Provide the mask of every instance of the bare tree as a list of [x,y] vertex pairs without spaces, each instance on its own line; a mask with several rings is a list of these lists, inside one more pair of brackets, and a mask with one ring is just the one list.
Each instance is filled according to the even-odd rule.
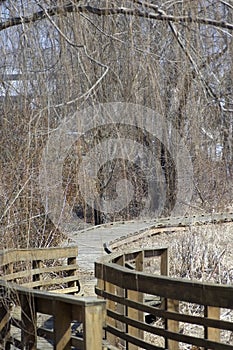
[[[8,237],[14,237],[15,232],[25,232],[18,236],[18,241],[8,240],[4,245],[43,245],[56,244],[58,236],[48,219],[49,214],[41,201],[38,185],[38,175],[42,151],[48,139],[59,126],[65,116],[97,103],[114,102],[126,102],[138,104],[153,109],[166,120],[170,135],[176,130],[189,148],[193,163],[195,192],[191,208],[199,210],[222,209],[231,197],[232,149],[232,58],[233,2],[212,0],[154,1],[129,0],[125,1],[29,1],[1,0],[0,45],[2,54],[0,59],[1,137],[1,167],[2,179],[1,208],[2,226]],[[160,215],[169,215],[176,202],[177,174],[172,156],[162,143],[136,128],[115,128],[95,128],[74,144],[64,164],[63,177],[64,200],[68,201],[76,214],[90,222],[100,223],[106,220],[130,219],[142,215],[153,215],[158,208],[164,184],[154,184],[156,190],[152,194],[145,175],[140,167],[140,159],[135,164],[118,159],[109,162],[100,168],[96,182],[98,196],[103,199],[115,196],[115,187],[118,179],[129,178],[135,190],[134,197],[127,208],[117,213],[105,216],[96,208],[91,208],[80,194],[77,175],[82,157],[90,151],[93,146],[112,137],[128,137],[148,148],[156,146],[161,170],[164,175],[166,192],[164,208]],[[149,196],[151,205],[144,206],[144,199]],[[187,211],[191,210],[190,203],[186,203]]]

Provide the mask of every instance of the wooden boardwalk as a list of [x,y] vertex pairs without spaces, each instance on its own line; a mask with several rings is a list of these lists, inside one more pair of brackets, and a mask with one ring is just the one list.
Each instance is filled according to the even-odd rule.
[[78,265],[82,270],[91,272],[94,271],[94,262],[98,259],[102,257],[106,254],[104,250],[104,244],[130,235],[133,235],[147,231],[149,228],[154,226],[156,220],[140,220],[136,221],[119,222],[101,225],[92,227],[78,232],[74,232],[72,238],[74,244],[78,246]]
[[211,213],[209,214],[179,217],[171,217],[156,219],[139,220],[118,222],[94,226],[81,231],[74,232],[72,236],[73,244],[78,245],[78,264],[81,269],[85,271],[94,272],[94,262],[106,254],[103,247],[104,243],[109,243],[117,241],[116,246],[125,242],[130,242],[131,244],[142,235],[146,232],[152,229],[157,229],[157,234],[165,230],[169,232],[176,230],[184,229],[192,225],[204,225],[213,223],[220,224],[226,222],[233,222],[233,213]]
[[203,225],[215,223],[216,224],[220,224],[226,222],[233,222],[233,213],[211,213],[209,214],[179,217],[172,217],[156,219],[139,220],[118,222],[94,226],[81,231],[75,231],[72,235],[73,244],[78,245],[78,263],[80,268],[85,271],[94,272],[94,262],[106,254],[103,247],[104,243],[108,244],[115,241],[121,243],[135,240],[148,231],[152,229],[157,229],[158,234],[162,231],[173,231],[195,225]]

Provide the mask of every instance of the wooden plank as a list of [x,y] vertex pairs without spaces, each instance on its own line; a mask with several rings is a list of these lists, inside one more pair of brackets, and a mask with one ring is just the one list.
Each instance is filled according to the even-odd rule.
[[[105,286],[105,290],[109,293],[114,294],[116,294],[116,289],[114,285],[110,283],[106,282]],[[115,345],[113,346],[117,345],[117,339],[114,335],[107,333],[107,335],[106,337],[110,344]],[[116,306],[115,302],[114,302],[110,300],[106,300],[106,309],[109,310],[113,310],[115,311]],[[115,320],[108,317],[107,316],[107,320],[106,320],[108,325],[116,326],[115,321]]]
[[139,339],[133,337],[123,332],[122,332],[115,328],[109,325],[107,327],[107,331],[112,334],[119,338],[123,339],[129,343],[130,343],[134,344],[143,349],[150,350],[164,350],[164,348],[154,345]]
[[154,295],[157,295],[176,300],[181,300],[199,304],[233,309],[233,287],[228,285],[219,285],[207,283],[196,282],[179,279],[174,279],[162,276],[156,276],[146,273],[137,272],[123,268],[123,267],[108,263],[104,264],[97,262],[96,265],[96,277],[123,288],[134,290]]
[[[75,269],[76,263],[76,256],[74,257],[69,257],[67,260],[67,262],[68,266],[72,266],[73,264],[74,268],[73,270],[69,270],[67,274],[69,275],[67,276],[75,276],[76,274],[76,267]],[[68,287],[76,287],[76,283],[77,279],[74,281],[68,282]]]
[[[35,259],[32,263],[32,269],[38,269],[40,270],[43,265],[41,260],[36,260],[35,262]],[[40,284],[41,279],[41,274],[39,273],[37,274],[33,274],[32,278],[33,282],[39,282]],[[37,287],[39,290],[41,286],[41,285],[39,284]],[[29,273],[30,275],[30,270]]]
[[46,260],[54,259],[67,258],[79,255],[78,254],[78,247],[67,247],[63,248],[55,247],[53,248],[42,248],[24,249],[20,249],[4,250],[0,252],[0,266],[6,265],[10,263],[13,263],[21,261]]
[[19,279],[25,277],[32,276],[36,274],[53,273],[63,272],[69,271],[74,269],[78,270],[79,269],[79,265],[75,264],[77,265],[68,265],[56,266],[46,267],[36,268],[32,270],[21,271],[1,276],[2,279],[6,281],[10,281],[15,279]]
[[52,289],[51,292],[61,294],[72,294],[79,293],[80,291],[80,287],[78,286],[74,286],[76,287],[70,287],[59,289]]
[[37,341],[36,330],[37,320],[36,316],[35,299],[29,294],[27,295],[20,295],[21,315],[21,341],[23,345],[23,349],[32,350],[36,350],[37,348]]
[[[167,330],[175,333],[179,333],[179,321],[171,319],[167,319],[165,323],[165,326]],[[165,303],[167,305],[165,306],[168,311],[171,312],[179,313],[179,301],[170,299],[167,299]],[[178,350],[179,348],[179,343],[176,341],[168,339],[166,339],[165,346],[170,350]]]
[[[46,302],[54,300],[54,299],[59,300],[68,304],[72,304],[74,306],[78,306],[83,307],[93,305],[104,305],[106,301],[98,299],[95,297],[79,297],[68,295],[64,295],[56,294],[51,292],[35,290],[27,290],[29,289],[18,285],[14,283],[9,283],[5,281],[1,280],[0,281],[0,286],[4,289],[13,291],[14,295],[21,296],[30,296],[34,298],[36,298],[37,304],[45,300]],[[39,311],[38,306],[37,307],[37,311]]]
[[[123,315],[127,314],[126,313],[126,307],[121,303],[117,303],[115,308],[117,312]],[[121,266],[125,266],[125,255],[123,254],[121,255],[120,255],[118,259],[115,260],[115,263]],[[122,298],[124,298],[126,297],[126,293],[125,289],[118,287],[116,289],[116,294]],[[117,321],[116,322],[116,328],[124,332],[126,332],[126,326],[124,323]],[[126,345],[124,340],[120,339],[118,339],[118,347],[126,348]]]
[[[122,257],[120,256],[124,256],[124,260],[127,261],[135,260],[135,259],[137,256],[142,250],[142,249],[138,249],[130,248],[132,249],[127,249],[127,251],[123,253],[124,254],[118,252],[114,252],[109,255],[105,256],[101,259],[102,262],[109,263],[109,262],[116,263]],[[164,250],[167,250],[167,247],[158,247],[154,248],[143,248],[145,258],[161,256],[162,253],[163,255]]]
[[153,315],[156,317],[162,317],[160,318],[175,320],[181,322],[200,325],[202,326],[216,328],[226,330],[233,331],[233,322],[229,322],[227,321],[210,319],[199,316],[196,316],[170,312],[144,304],[145,303],[140,303],[111,294],[97,288],[96,289],[96,294],[108,299],[115,301],[116,303],[120,303],[126,306],[134,308]]
[[160,271],[161,275],[168,276],[169,274],[169,253],[168,249],[164,249],[161,255]]
[[[143,313],[137,309],[133,308],[127,308],[127,313],[128,317],[133,319],[139,321],[143,322]],[[127,290],[127,298],[134,301],[139,302],[143,302],[144,296],[143,298],[143,294],[138,291]],[[144,252],[140,251],[135,258],[135,267],[137,271],[143,271],[144,267]],[[128,326],[128,334],[139,339],[143,339],[144,335],[143,331],[139,329],[134,327]],[[131,350],[136,350],[138,349],[137,345],[136,345],[129,343],[128,345],[128,349]]]
[[46,280],[42,280],[33,282],[29,282],[21,284],[24,287],[30,288],[34,288],[40,286],[42,287],[52,285],[56,285],[63,284],[74,281],[77,281],[78,277],[79,276],[66,276],[68,277],[54,278],[50,278]]
[[10,337],[10,315],[9,308],[4,300],[1,300],[0,303],[0,344],[3,345],[5,350],[10,350],[10,345],[7,341]]
[[[160,270],[160,274],[163,276],[168,276],[169,274],[169,253],[168,249],[164,249],[162,253],[161,253]],[[161,297],[161,309],[165,309],[166,307],[166,299]]]
[[164,246],[165,247],[161,247],[153,248],[154,249],[149,248],[143,249],[144,253],[144,257],[145,259],[148,258],[157,257],[161,257],[165,251],[166,253],[168,249],[168,248]]
[[[212,327],[205,327],[205,338],[211,340],[219,342],[220,340],[220,330]],[[205,308],[205,317],[218,320],[220,319],[220,308],[207,306]]]
[[[179,333],[175,333],[162,328],[148,325],[144,323],[139,322],[124,316],[114,313],[114,316],[111,311],[107,311],[111,316],[122,321],[135,327],[136,328],[140,328],[149,333],[158,335],[164,337],[165,339],[168,338],[177,342],[181,342],[193,345],[197,347],[206,348],[216,350],[232,350],[232,345],[220,343],[212,341],[197,337],[192,336]],[[107,324],[107,331],[119,336],[121,338],[136,345],[140,346],[146,349],[150,349],[150,343],[144,341],[129,335],[127,333],[121,332],[115,328]]]
[[71,310],[72,306],[63,302],[55,300],[53,302],[54,328],[54,350],[69,350],[71,346],[71,328],[72,314]]
[[83,318],[83,325],[85,337],[84,338],[84,350],[102,350],[102,332],[104,323],[103,316],[103,308],[102,304],[97,306],[87,306],[83,309],[84,313]]

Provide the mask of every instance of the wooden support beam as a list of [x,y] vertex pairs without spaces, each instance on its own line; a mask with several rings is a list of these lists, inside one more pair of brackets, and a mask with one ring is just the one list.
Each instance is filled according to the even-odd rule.
[[[144,317],[143,312],[140,311],[133,308],[128,308],[127,312],[127,316],[130,318],[134,320],[143,322],[144,321]],[[142,303],[144,298],[142,293],[138,291],[127,290],[127,299]],[[143,271],[144,267],[144,252],[142,251],[137,254],[137,255],[135,259],[135,267],[137,271]],[[141,330],[137,328],[131,327],[133,326],[128,326],[128,331],[127,333],[131,336],[136,337],[140,339],[144,339],[144,332]],[[138,346],[130,343],[128,345],[128,350],[138,350]]]
[[24,350],[36,350],[37,348],[37,337],[36,332],[37,322],[35,304],[35,300],[33,296],[29,293],[24,295],[20,295],[21,315],[21,322],[22,326],[21,331],[21,338]]
[[[116,291],[116,287],[113,284],[106,282],[105,287],[106,292],[110,293],[114,295],[115,295]],[[114,335],[110,333],[107,333],[107,339],[110,344],[115,346],[117,343],[117,337]],[[110,300],[106,300],[106,306],[107,310],[110,310],[115,311],[116,307],[116,305],[114,301]],[[112,326],[115,327],[116,323],[116,321],[110,317],[107,316],[107,324]]]
[[71,348],[71,344],[70,340],[71,336],[71,332],[72,312],[72,305],[59,301],[55,300],[53,301],[54,327],[54,350],[68,350]]
[[6,350],[10,350],[10,344],[6,341],[9,339],[10,333],[10,315],[9,308],[4,300],[2,299],[0,302],[0,346],[4,346],[2,347]]
[[[116,306],[116,311],[120,314],[124,316],[126,315],[126,307],[120,303],[117,303]],[[123,332],[126,332],[126,326],[123,322],[117,321],[116,322],[116,328]],[[116,294],[121,297],[125,298],[125,289],[120,287],[116,287]],[[125,266],[125,255],[123,254],[118,259],[114,262],[121,266]],[[118,339],[118,343],[117,345],[122,347],[124,349],[126,344],[125,344],[126,342],[122,339]]]
[[[205,327],[205,338],[212,341],[220,342],[220,329],[208,327]],[[220,320],[220,308],[217,307],[207,306],[205,308],[205,317],[213,319]]]
[[[67,263],[70,267],[70,265],[74,265],[74,270],[69,270],[67,273],[68,276],[75,276],[76,274],[76,267],[75,267],[77,263],[76,259],[76,255],[75,257],[70,257],[67,259]],[[68,288],[72,287],[76,287],[77,283],[76,281],[71,281],[73,282],[68,282]]]
[[[35,269],[40,269],[42,266],[43,265],[41,260],[34,260],[32,263],[32,268]],[[41,274],[39,273],[34,275],[33,276],[32,278],[33,282],[40,281],[41,281]],[[42,287],[38,286],[34,288],[41,289],[41,288]]]
[[86,305],[86,307],[82,309],[84,310],[83,319],[83,329],[85,337],[84,338],[84,350],[102,350],[102,341],[103,319],[104,315],[103,310],[103,306],[101,305]]
[[[167,311],[180,313],[179,312],[179,301],[177,300],[167,299],[166,301]],[[173,320],[168,319],[165,324],[166,324],[166,329],[169,331],[176,332],[174,333],[179,333],[179,321]],[[179,348],[179,342],[172,340],[166,339],[166,348],[170,350],[178,350]]]

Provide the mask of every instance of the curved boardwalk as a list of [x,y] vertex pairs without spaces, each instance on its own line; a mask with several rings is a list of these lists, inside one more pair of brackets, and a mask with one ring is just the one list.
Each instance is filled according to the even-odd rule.
[[213,214],[208,214],[186,217],[170,217],[166,218],[130,221],[111,223],[92,227],[81,231],[74,232],[72,237],[73,241],[79,248],[78,261],[80,268],[86,271],[93,272],[94,270],[94,262],[106,254],[103,247],[103,243],[109,243],[117,241],[117,245],[126,242],[132,243],[152,228],[156,231],[152,234],[158,234],[164,230],[172,232],[180,229],[189,227],[191,225],[203,225],[213,223],[233,222],[233,213],[215,213]]
[[104,243],[108,242],[125,237],[129,235],[133,235],[147,231],[150,227],[154,225],[156,221],[146,220],[140,220],[138,221],[118,222],[96,226],[80,231],[73,233],[73,241],[78,247],[78,263],[80,267],[84,270],[94,271],[94,262],[101,257],[106,254],[103,247]]

